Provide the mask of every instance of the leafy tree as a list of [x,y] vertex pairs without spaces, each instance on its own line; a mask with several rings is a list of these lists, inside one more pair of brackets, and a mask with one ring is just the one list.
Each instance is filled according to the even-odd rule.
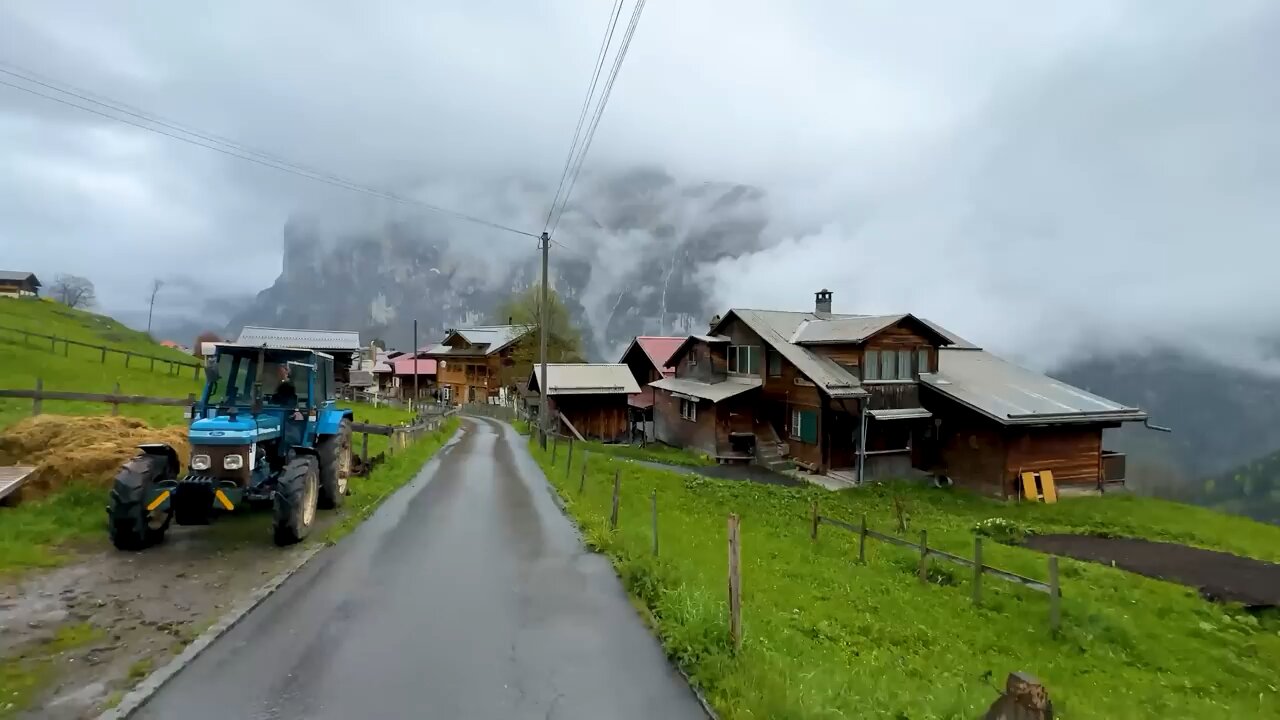
[[93,283],[85,277],[69,274],[59,274],[54,279],[51,289],[51,296],[57,301],[71,308],[87,309],[96,305],[96,293]]
[[[523,385],[539,361],[539,341],[541,309],[541,285],[539,284],[513,294],[500,305],[492,322],[496,324],[512,324],[528,326],[532,331],[516,345],[511,354],[513,364],[504,368],[502,382],[506,385]],[[573,324],[566,306],[552,288],[548,293],[548,362],[584,362],[581,333]]]

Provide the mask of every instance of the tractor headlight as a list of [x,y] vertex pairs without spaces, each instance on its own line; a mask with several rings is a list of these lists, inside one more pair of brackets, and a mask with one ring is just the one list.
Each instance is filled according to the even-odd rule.
[[210,457],[206,454],[192,455],[190,466],[192,470],[208,470],[211,464]]
[[241,454],[225,455],[223,462],[224,469],[231,470],[237,470],[242,468],[244,463],[244,458]]

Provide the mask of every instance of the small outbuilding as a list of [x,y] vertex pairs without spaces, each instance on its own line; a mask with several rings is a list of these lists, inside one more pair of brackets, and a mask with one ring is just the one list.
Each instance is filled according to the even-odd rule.
[[[580,363],[547,363],[547,406],[553,417],[561,418],[585,438],[613,442],[628,440],[629,431],[628,414],[628,397],[639,392],[640,388],[628,366],[624,364]],[[535,364],[526,386],[529,392],[541,395],[539,377],[540,365]]]

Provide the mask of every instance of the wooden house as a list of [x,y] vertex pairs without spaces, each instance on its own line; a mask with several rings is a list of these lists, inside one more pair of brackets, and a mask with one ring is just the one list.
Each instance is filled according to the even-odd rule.
[[345,385],[350,379],[354,364],[357,357],[363,350],[358,331],[330,330],[290,329],[252,326],[244,326],[236,344],[274,348],[293,348],[313,350],[325,353],[333,357],[336,382]]
[[[964,485],[977,482],[970,471],[951,467],[975,461],[954,445],[964,429],[1002,421],[991,417],[992,406],[966,407],[940,388],[956,388],[961,381],[938,367],[944,357],[969,379],[968,364],[951,358],[993,357],[933,323],[910,314],[866,316],[832,313],[830,291],[819,291],[812,313],[734,308],[713,322],[709,335],[690,336],[672,355],[675,376],[654,382],[655,434],[660,441],[702,450],[723,460],[751,459],[771,467],[792,464],[854,483],[926,473],[945,475]],[[1030,470],[1053,469],[1049,459],[1068,438],[1077,438],[1084,447],[1080,427],[1091,426],[1093,462],[1099,469],[1092,482],[1102,481],[1101,427],[1146,417],[1139,411],[1109,404],[1109,412],[1088,419],[1064,406],[1060,416],[1047,415],[1034,421],[1004,417],[1004,424],[1040,427],[1035,432],[1013,431],[981,454],[982,462]],[[998,395],[1000,382],[1015,390],[1026,376],[992,373],[994,386],[980,385]],[[1068,474],[1068,482],[1088,480],[1087,474]],[[927,385],[930,403],[923,403],[921,385]],[[1005,486],[983,479],[994,488]]]
[[437,398],[438,376],[438,360],[426,357],[424,353],[418,353],[416,358],[414,354],[402,355],[390,361],[396,398],[410,399],[415,397],[415,387],[418,400]]
[[915,461],[918,467],[984,493],[1001,496],[1017,496],[1021,473],[1051,471],[1059,488],[1099,488],[1124,482],[1125,455],[1103,449],[1103,431],[1126,422],[1145,421],[1148,415],[1137,408],[1127,407],[1014,364],[974,347],[942,350],[939,371],[921,376],[921,402],[933,415]]
[[623,364],[547,363],[546,393],[542,393],[539,378],[541,366],[536,364],[527,382],[527,389],[546,398],[545,404],[552,416],[572,426],[564,431],[587,438],[613,442],[626,440],[629,434],[628,411],[628,398],[641,390],[628,366]]
[[638,336],[628,345],[619,362],[628,366],[641,391],[629,397],[630,419],[633,432],[642,433],[647,441],[654,438],[653,420],[654,391],[648,383],[675,375],[675,368],[670,365],[671,356],[684,341],[684,337],[650,336]]
[[422,356],[438,361],[437,373],[440,401],[457,405],[476,402],[508,404],[514,402],[517,381],[509,383],[504,379],[515,364],[513,353],[519,343],[531,340],[533,327],[525,325],[496,325],[449,330],[440,344],[425,352]]
[[17,271],[6,271],[0,270],[0,296],[21,297],[39,297],[39,289],[42,285],[34,273]]

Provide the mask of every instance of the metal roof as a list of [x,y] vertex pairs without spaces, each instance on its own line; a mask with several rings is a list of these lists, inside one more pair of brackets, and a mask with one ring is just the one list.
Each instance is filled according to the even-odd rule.
[[733,308],[720,323],[729,319],[730,315],[735,315],[821,389],[833,398],[852,398],[866,395],[858,379],[831,359],[817,354],[806,348],[792,343],[790,339],[804,320],[821,320],[814,313],[742,309]]
[[[453,329],[446,336],[445,341],[426,351],[433,355],[475,356],[488,355],[500,351],[533,331],[535,327],[528,325],[495,325]],[[447,345],[446,341],[457,335],[474,347],[458,348]]]
[[687,339],[683,337],[657,336],[636,336],[624,352],[620,361],[623,361],[633,348],[638,346],[645,354],[656,369],[665,374],[669,373],[670,361],[675,352]]
[[1022,367],[980,350],[944,349],[939,354],[939,372],[919,376],[922,383],[942,394],[1006,425],[1090,423],[1146,420],[1147,415],[1144,411],[1123,405]]
[[704,383],[682,378],[666,378],[650,383],[651,387],[659,388],[677,394],[718,402],[762,386],[762,380],[756,376],[752,378],[736,376],[730,376],[724,381],[713,383]]
[[265,346],[273,348],[298,348],[358,352],[363,349],[359,337],[359,333],[355,331],[330,330],[290,329],[245,326],[235,344],[253,346]]
[[899,409],[880,409],[868,410],[867,414],[878,420],[887,420],[910,419],[928,418],[933,415],[929,410],[922,408],[901,408]]
[[[640,392],[640,388],[627,365],[619,363],[548,363],[546,367],[548,395],[634,394]],[[540,364],[535,363],[527,387],[535,391],[539,384]]]
[[[411,376],[415,374],[415,358],[412,356],[398,358],[391,362],[392,370],[395,375],[409,375]],[[437,374],[437,359],[420,358],[416,358],[417,366],[416,375],[433,375]]]
[[29,279],[33,281],[35,286],[39,287],[41,285],[34,273],[29,272],[0,270],[0,280],[11,281],[25,281]]
[[803,319],[788,341],[799,344],[816,343],[860,342],[909,316],[904,314],[897,315],[859,316],[825,319]]

